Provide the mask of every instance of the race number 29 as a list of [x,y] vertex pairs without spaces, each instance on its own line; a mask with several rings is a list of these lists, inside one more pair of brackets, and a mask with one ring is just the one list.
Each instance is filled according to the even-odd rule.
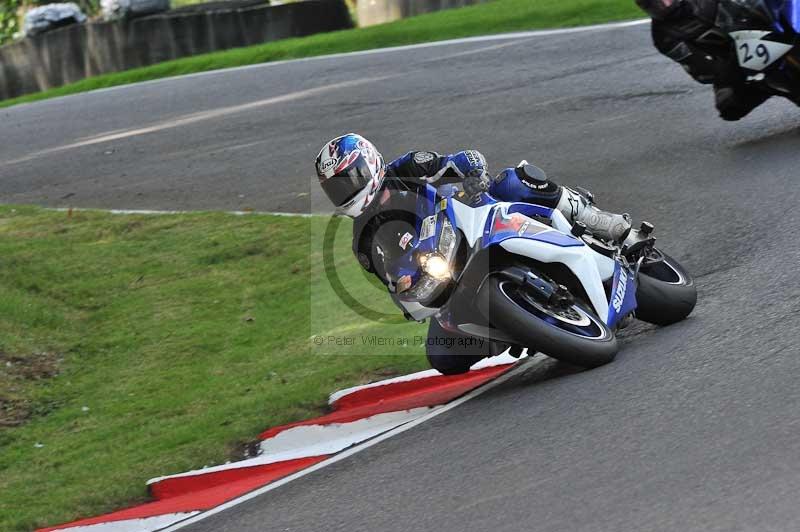
[[766,37],[772,35],[771,32],[747,30],[732,32],[731,35],[735,40],[738,54],[738,60],[741,67],[750,70],[759,71],[763,70],[773,63],[792,49],[792,45],[766,39]]
[[770,63],[770,54],[768,48],[763,43],[759,43],[755,48],[754,52],[755,56],[750,52],[750,43],[744,42],[739,47],[742,57],[743,63],[749,63],[757,58],[761,58],[765,66]]

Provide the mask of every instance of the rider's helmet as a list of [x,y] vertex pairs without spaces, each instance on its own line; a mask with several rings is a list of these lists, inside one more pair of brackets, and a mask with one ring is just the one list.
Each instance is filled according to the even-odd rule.
[[636,0],[636,4],[653,19],[660,20],[667,18],[672,13],[682,4],[684,0]]
[[321,187],[340,213],[355,218],[364,212],[374,199],[383,182],[386,170],[383,157],[371,142],[357,134],[350,133],[333,139],[322,148],[316,160],[316,168]]

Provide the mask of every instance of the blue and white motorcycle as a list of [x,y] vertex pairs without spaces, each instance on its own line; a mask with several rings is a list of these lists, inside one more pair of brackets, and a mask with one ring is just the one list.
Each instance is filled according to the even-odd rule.
[[415,235],[407,234],[403,252],[389,263],[387,272],[395,289],[395,299],[411,320],[431,319],[427,356],[432,366],[444,374],[463,373],[480,358],[507,350],[518,356],[526,348],[581,367],[595,367],[612,361],[618,350],[615,330],[627,325],[634,317],[663,326],[686,318],[696,304],[696,290],[691,276],[676,261],[656,248],[651,225],[644,222],[639,230],[633,230],[621,246],[594,238],[581,223],[571,224],[560,211],[532,204],[501,202],[484,193],[476,205],[468,203],[458,185],[445,185],[438,188],[428,185],[416,199],[418,224]]
[[711,46],[735,47],[739,65],[744,71],[748,83],[771,95],[784,96],[800,105],[800,54],[797,46],[800,41],[800,2],[793,0],[719,0],[715,28],[699,37],[698,42]]

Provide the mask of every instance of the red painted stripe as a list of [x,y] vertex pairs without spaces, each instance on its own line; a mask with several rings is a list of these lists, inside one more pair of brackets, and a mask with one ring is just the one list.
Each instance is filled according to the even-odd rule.
[[269,429],[258,436],[264,441],[286,430],[294,427],[312,425],[323,425],[335,423],[345,423],[383,413],[402,411],[420,407],[444,404],[495,378],[509,369],[510,365],[487,368],[455,376],[437,376],[367,388],[352,393],[341,398],[333,405],[335,411],[322,417],[298,422]]
[[320,456],[316,457],[303,458],[262,465],[245,467],[205,473],[200,471],[195,475],[170,478],[154,483],[149,486],[150,493],[155,499],[162,500],[208,489],[232,482],[237,482],[241,480],[257,476],[263,484],[272,482],[324,460],[328,456]]
[[[512,364],[490,367],[460,375],[450,376],[438,375],[416,380],[403,381],[361,389],[340,398],[332,405],[338,411],[370,404],[377,404],[391,399],[396,396],[407,396],[424,392],[437,392],[443,402],[448,402],[453,399],[496,377],[510,368]],[[432,406],[431,402],[426,406]]]
[[[255,489],[326,459],[328,456],[319,456],[249,468],[247,472],[238,478],[231,474],[229,481],[221,482],[225,476],[213,474],[205,475],[210,478],[196,480],[198,491],[191,491],[182,495],[168,496],[164,499],[104,515],[38,530],[37,532],[47,532],[65,528],[134,519],[138,519],[160,515],[210,509]],[[209,483],[205,489],[201,488],[202,483]],[[169,494],[171,490],[167,486],[164,491]],[[185,477],[191,479],[196,477]]]

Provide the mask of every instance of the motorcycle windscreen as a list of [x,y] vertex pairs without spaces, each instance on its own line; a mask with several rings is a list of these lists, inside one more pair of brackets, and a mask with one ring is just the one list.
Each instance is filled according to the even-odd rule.
[[772,30],[783,31],[780,22],[780,15],[786,4],[793,4],[795,0],[721,0],[718,6],[716,26],[726,32],[742,30]]

